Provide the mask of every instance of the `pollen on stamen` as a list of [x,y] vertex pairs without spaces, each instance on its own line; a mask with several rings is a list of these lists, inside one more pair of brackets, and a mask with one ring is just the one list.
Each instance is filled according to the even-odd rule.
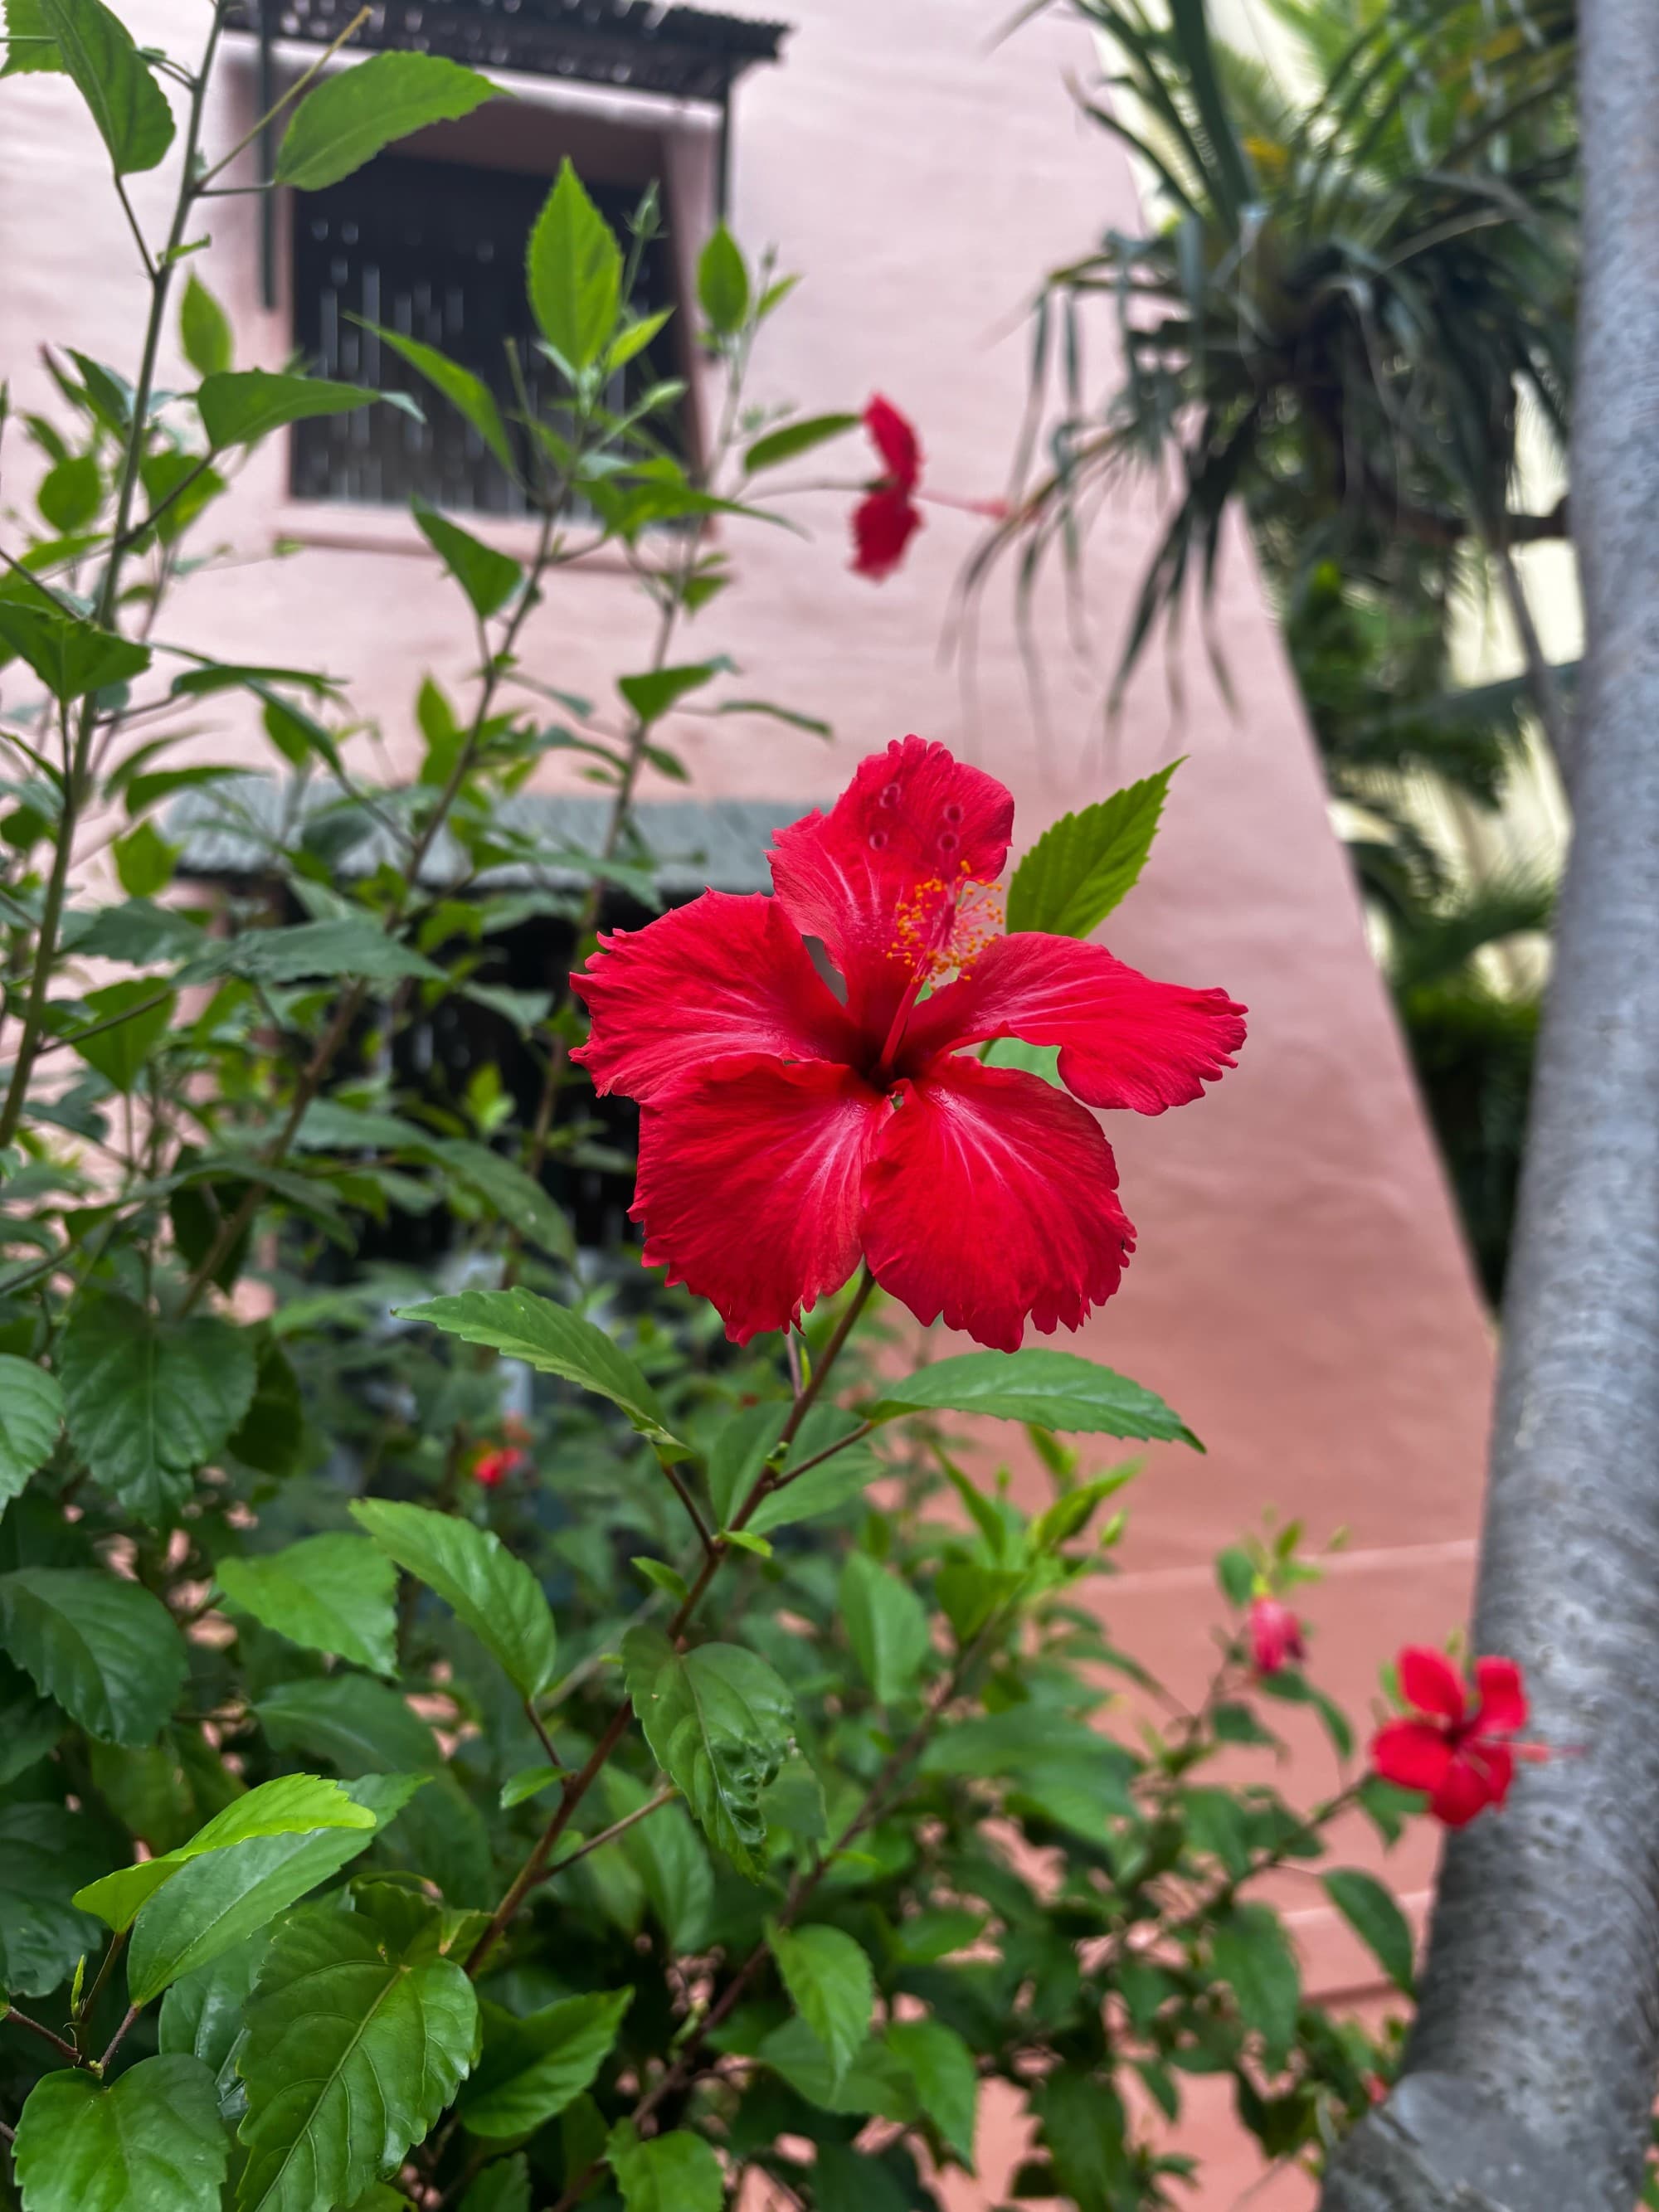
[[952,883],[936,876],[922,880],[899,908],[889,955],[931,982],[954,970],[964,974],[1001,932],[1006,911],[994,884],[970,876],[965,861]]

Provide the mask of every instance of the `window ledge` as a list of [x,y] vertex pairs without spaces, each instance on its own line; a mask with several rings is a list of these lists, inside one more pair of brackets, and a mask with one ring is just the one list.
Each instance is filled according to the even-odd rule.
[[[338,501],[286,501],[276,510],[273,538],[307,547],[436,558],[434,550],[405,507]],[[505,517],[457,509],[449,518],[487,545],[528,565],[534,556],[540,535],[540,524],[527,517]],[[562,567],[602,574],[631,574],[627,559],[613,547],[601,546],[565,560]]]

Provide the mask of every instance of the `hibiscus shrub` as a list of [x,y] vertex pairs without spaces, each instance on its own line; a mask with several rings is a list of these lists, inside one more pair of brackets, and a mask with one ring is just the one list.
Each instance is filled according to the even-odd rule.
[[[1197,1100],[1242,1043],[1243,1011],[1223,994],[1149,982],[1088,941],[1146,860],[1167,773],[1066,819],[1023,859],[999,915],[1012,805],[994,779],[911,737],[867,759],[836,807],[781,834],[772,898],[706,896],[665,914],[632,804],[641,772],[680,773],[663,720],[686,697],[757,715],[714,646],[681,647],[732,580],[709,518],[758,514],[757,484],[860,418],[781,415],[750,398],[751,356],[787,289],[718,229],[702,254],[695,343],[721,390],[718,436],[694,465],[666,433],[682,388],[651,370],[663,323],[628,306],[655,197],[618,240],[567,167],[532,234],[528,287],[555,404],[538,416],[404,332],[380,337],[513,477],[536,529],[527,561],[417,505],[478,665],[464,698],[422,683],[418,779],[377,786],[361,724],[331,676],[218,659],[179,581],[225,557],[209,533],[242,457],[289,422],[381,404],[370,390],[234,364],[234,333],[188,258],[234,161],[202,137],[221,18],[198,64],[141,52],[100,0],[45,0],[10,15],[15,67],[67,74],[118,177],[176,161],[167,234],[138,233],[150,309],[129,367],[52,354],[57,412],[1,424],[15,465],[33,447],[38,526],[5,550],[0,601],[4,1074],[0,1075],[0,2196],[29,2212],[718,2209],[745,2179],[823,2210],[933,2205],[951,2168],[972,2169],[985,2085],[1029,2107],[1032,2149],[1007,2190],[1103,2212],[1171,2201],[1184,2077],[1223,2073],[1269,2157],[1310,2160],[1366,2103],[1390,2045],[1310,2004],[1262,1876],[1322,1858],[1335,1818],[1358,1807],[1388,1835],[1422,1802],[1356,1764],[1347,1722],[1304,1675],[1295,1532],[1222,1556],[1225,1620],[1209,1694],[1190,1709],[1164,1694],[1102,1626],[1128,1477],[1107,1440],[1197,1441],[1156,1395],[1071,1352],[1023,1345],[1110,1296],[1133,1243],[1095,1108],[1158,1111]],[[288,95],[276,176],[301,192],[342,177],[398,133],[491,97],[486,81],[429,56],[381,54]],[[1413,1656],[1381,1763],[1455,1819],[1504,1795],[1520,1688],[1489,1662],[1473,1705],[1443,1662]],[[649,665],[619,675],[614,709],[549,688],[524,628],[568,560],[599,544],[625,562],[658,616]],[[1325,1802],[1297,1811],[1273,1787],[1273,1715],[1295,1703],[1323,1722],[1339,1771]],[[522,788],[552,753],[571,754],[607,805],[586,851],[524,805]],[[1411,1942],[1385,1888],[1347,1868],[1324,1888],[1406,1992]],[[854,559],[871,568],[872,501],[917,491],[919,444],[884,404]],[[528,991],[507,952],[526,924],[570,946],[571,988]],[[1024,1431],[1049,1495],[1018,1506],[984,1440]],[[645,1261],[609,1228],[634,1127]],[[924,1359],[915,1323],[942,1316],[983,1346]],[[220,718],[240,749],[216,763],[204,728]],[[623,901],[646,926],[594,939]],[[176,874],[207,840],[219,878]],[[175,333],[191,377],[157,374]]]

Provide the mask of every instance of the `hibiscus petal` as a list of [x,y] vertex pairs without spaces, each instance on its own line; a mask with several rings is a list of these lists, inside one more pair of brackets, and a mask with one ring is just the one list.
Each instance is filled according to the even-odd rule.
[[1513,1767],[1507,1751],[1499,1750],[1482,1757],[1470,1746],[1455,1753],[1441,1782],[1431,1797],[1430,1812],[1450,1828],[1462,1828],[1487,1807],[1501,1805],[1507,1793]]
[[1443,1653],[1429,1647],[1407,1647],[1399,1654],[1398,1675],[1404,1702],[1420,1711],[1433,1714],[1456,1723],[1463,1718],[1466,1708],[1466,1688],[1461,1677]]
[[727,1063],[708,1075],[659,1093],[643,1107],[634,1218],[645,1224],[644,1264],[667,1267],[669,1284],[684,1284],[715,1304],[733,1341],[745,1343],[758,1332],[784,1328],[821,1296],[839,1288],[858,1263],[860,1194],[866,1163],[890,1106],[849,1068],[822,1063],[788,1063],[757,1057]]
[[905,1085],[898,1109],[886,1125],[867,1173],[862,1235],[866,1255],[879,1283],[927,1324],[939,1317],[988,1346],[1012,1351],[1019,1346],[1027,1318],[1040,1332],[1076,1327],[1115,1290],[1133,1244],[1133,1232],[1115,1197],[1117,1174],[1110,1148],[1093,1117],[1061,1093],[1030,1074],[961,1060],[948,1063],[930,1079]]
[[921,457],[919,436],[912,422],[882,395],[874,395],[867,405],[863,418],[866,428],[882,459],[888,477],[907,491],[913,489],[920,478]]
[[919,885],[949,877],[994,882],[1006,862],[1013,817],[1012,795],[994,778],[956,759],[945,746],[910,735],[862,762],[849,785],[828,816],[817,811],[777,834],[770,863],[778,897],[799,932],[819,938],[848,982],[848,1012],[871,1036],[876,1052],[920,963],[902,942],[901,920],[914,907]]
[[996,939],[975,959],[971,972],[934,994],[909,1018],[899,1065],[904,1072],[921,1070],[930,1057],[957,1046],[1012,1035],[1036,1046],[1060,1045],[1059,1075],[1076,1096],[1094,1107],[1123,1107],[1150,1115],[1200,1098],[1205,1081],[1218,1079],[1245,1039],[1244,1009],[1219,989],[1197,990],[1153,981],[1116,959],[1100,945],[1040,933],[1020,933]]
[[590,1040],[571,1057],[586,1066],[597,1088],[648,1101],[669,1085],[704,1072],[713,1060],[760,1053],[799,1060],[851,1060],[859,1048],[859,1035],[817,972],[799,934],[775,901],[763,895],[733,896],[711,891],[637,931],[613,933],[599,939],[601,949],[571,981],[592,1018]]
[[854,548],[852,571],[872,580],[883,580],[898,568],[911,536],[922,526],[923,517],[905,488],[890,484],[869,493],[853,512],[852,525]]
[[1510,1735],[1519,1732],[1526,1724],[1529,1712],[1520,1668],[1516,1662],[1498,1656],[1477,1659],[1474,1671],[1479,1696],[1478,1724],[1483,1735]]
[[1370,1747],[1371,1765],[1379,1777],[1402,1788],[1434,1792],[1442,1785],[1452,1761],[1451,1746],[1443,1732],[1425,1722],[1402,1719],[1387,1723],[1375,1734]]

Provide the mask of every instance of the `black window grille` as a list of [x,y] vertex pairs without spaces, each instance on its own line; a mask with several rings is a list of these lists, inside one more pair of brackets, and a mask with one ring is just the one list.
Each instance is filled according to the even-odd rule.
[[[475,431],[356,316],[436,347],[484,381],[507,416],[519,409],[505,346],[515,345],[533,410],[555,417],[559,378],[537,349],[524,278],[526,241],[550,185],[549,178],[447,161],[382,155],[340,183],[294,200],[293,292],[295,345],[322,375],[414,395],[427,418],[423,422],[386,404],[297,423],[291,444],[291,487],[296,498],[403,505],[416,495],[434,505],[505,515],[524,512],[525,497]],[[632,307],[641,315],[675,305],[672,258],[665,235],[658,235],[643,252]],[[613,401],[629,401],[672,369],[677,343],[672,326],[621,373]],[[640,195],[628,186],[589,185],[596,204],[627,248],[626,221]]]

